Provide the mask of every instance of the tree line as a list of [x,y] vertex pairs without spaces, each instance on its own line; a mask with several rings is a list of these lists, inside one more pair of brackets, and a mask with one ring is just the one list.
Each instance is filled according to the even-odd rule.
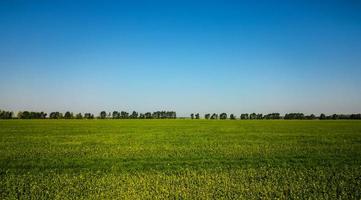
[[106,111],[101,111],[98,116],[94,116],[94,114],[90,113],[84,113],[84,115],[81,113],[74,114],[73,112],[68,111],[64,113],[58,112],[52,112],[48,115],[44,112],[22,111],[20,111],[15,117],[14,112],[0,110],[0,119],[44,119],[48,118],[49,119],[106,119],[177,119],[176,111],[159,111],[153,112],[139,113],[135,111],[129,113],[125,111],[115,111],[107,113]]
[[[94,114],[90,113],[75,113],[68,111],[64,113],[58,112],[51,112],[48,116],[48,114],[44,112],[22,111],[18,112],[15,116],[14,112],[10,111],[0,110],[0,119],[68,119],[177,119],[176,111],[159,111],[153,112],[139,113],[135,111],[129,113],[125,111],[115,111],[111,112],[101,111],[98,116],[94,116]],[[347,119],[360,120],[361,118],[361,114],[334,114],[330,115],[320,114],[319,116],[313,115],[315,114],[306,115],[302,113],[288,113],[283,116],[280,115],[280,113],[272,113],[263,115],[259,113],[244,113],[237,117],[237,116],[233,114],[221,113],[220,114],[214,113],[208,113],[204,115],[204,119],[215,120],[217,119],[224,120],[228,119],[233,120],[239,119],[242,120],[274,120],[278,119],[291,120],[313,120],[317,119],[322,120],[349,120]],[[190,116],[191,119],[201,119],[200,113],[192,113]]]
[[[315,114],[306,115],[302,113],[288,113],[283,116],[280,115],[280,113],[272,113],[264,115],[262,114],[250,113],[242,113],[238,118],[233,114],[229,114],[229,119],[234,120],[238,119],[243,120],[264,120],[271,119],[276,120],[280,119],[291,120],[312,120],[316,119],[323,120],[351,119],[360,120],[361,118],[361,114],[339,114],[327,115],[323,114],[323,113],[318,116],[314,115]],[[223,120],[228,119],[228,117],[227,113],[223,113],[219,114],[215,113],[212,114],[208,113],[204,115],[204,119],[211,119],[209,120],[219,119]],[[200,117],[199,113],[192,113],[190,116],[191,119],[200,119]]]

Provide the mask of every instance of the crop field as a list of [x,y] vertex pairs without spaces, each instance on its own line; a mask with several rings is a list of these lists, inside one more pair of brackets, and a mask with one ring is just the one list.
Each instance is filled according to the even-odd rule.
[[361,121],[277,120],[178,120],[4,120],[0,121],[0,199],[187,199],[361,199]]

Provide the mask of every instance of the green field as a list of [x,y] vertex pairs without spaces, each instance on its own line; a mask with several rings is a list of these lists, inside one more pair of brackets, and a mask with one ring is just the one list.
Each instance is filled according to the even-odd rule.
[[170,198],[175,199],[352,199],[361,199],[361,121],[291,121],[280,120],[276,121],[206,120],[8,120],[2,120],[0,124],[0,199],[158,199]]

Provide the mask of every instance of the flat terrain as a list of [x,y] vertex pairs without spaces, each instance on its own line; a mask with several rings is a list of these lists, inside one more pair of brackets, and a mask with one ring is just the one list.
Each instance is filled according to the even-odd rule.
[[361,199],[361,121],[252,121],[170,120],[2,120],[0,124],[0,199],[34,198],[39,199],[125,199],[160,199],[164,198],[189,199],[258,199],[262,198],[301,199]]

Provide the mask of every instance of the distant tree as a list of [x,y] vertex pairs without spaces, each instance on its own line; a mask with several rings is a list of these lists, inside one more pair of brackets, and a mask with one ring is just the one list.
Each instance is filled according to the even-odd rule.
[[219,116],[220,119],[223,120],[227,119],[227,114],[225,113],[221,113]]
[[284,119],[305,119],[305,117],[303,113],[289,113],[285,115]]
[[218,115],[215,113],[213,113],[210,119],[218,119]]
[[106,111],[101,111],[99,116],[100,118],[101,119],[105,119],[107,115]]
[[139,119],[145,119],[145,114],[141,113],[139,115]]
[[267,119],[280,119],[281,118],[279,113],[269,113],[271,114],[264,115],[264,117],[262,118]]
[[263,119],[263,114],[257,114],[256,119]]
[[19,118],[24,119],[31,119],[31,117],[30,112],[26,111],[23,111],[21,117]]
[[158,110],[157,112],[153,112],[152,114],[152,118],[155,119],[160,119],[161,115],[160,117],[160,113]]
[[316,116],[313,114],[309,115],[306,115],[304,118],[308,120],[312,120],[316,119]]
[[14,114],[12,113],[14,112],[8,111],[0,110],[0,119],[12,119]]
[[54,112],[50,113],[50,114],[49,118],[52,119],[59,119],[63,118],[63,114],[59,112]]
[[73,113],[72,113],[68,111],[67,111],[64,116],[65,119],[72,119],[73,117]]
[[17,114],[17,118],[20,119],[22,119],[23,113],[24,112],[19,111]]
[[113,119],[119,119],[120,117],[120,113],[117,111],[113,111],[112,116]]
[[337,114],[333,114],[332,117],[333,120],[335,120],[339,119],[339,116]]
[[205,119],[210,119],[210,114],[205,114]]
[[195,118],[198,119],[200,119],[200,114],[198,112],[196,115],[195,113]]
[[138,117],[138,113],[135,111],[134,110],[130,116],[131,119],[137,119]]
[[124,111],[121,111],[120,116],[120,118],[124,119],[128,119],[129,117],[129,113]]
[[75,115],[75,118],[78,119],[82,119],[83,117],[81,113],[79,113]]
[[359,120],[361,119],[361,114],[351,114],[348,118],[348,119]]
[[257,118],[257,114],[255,113],[253,113],[249,115],[249,119],[256,119]]
[[177,117],[176,112],[174,111],[168,111],[169,118],[174,119],[178,118]]
[[319,117],[320,121],[321,120],[327,119],[326,118],[325,114],[321,113]]
[[152,118],[152,114],[150,112],[146,112],[145,115],[146,120],[147,119],[151,119]]
[[17,116],[20,119],[45,119],[47,115],[46,113],[42,112],[34,112],[24,111],[20,111]]
[[234,114],[231,114],[230,117],[231,120],[235,120],[236,118]]
[[243,113],[245,114],[241,114],[240,119],[245,120],[245,119],[249,119],[249,117],[248,113]]
[[192,120],[193,118],[194,120],[194,114],[193,113],[190,115]]
[[85,119],[94,119],[94,115],[90,113],[85,113],[84,116]]
[[176,112],[174,111],[162,111],[163,115],[163,118],[174,119],[176,119]]

